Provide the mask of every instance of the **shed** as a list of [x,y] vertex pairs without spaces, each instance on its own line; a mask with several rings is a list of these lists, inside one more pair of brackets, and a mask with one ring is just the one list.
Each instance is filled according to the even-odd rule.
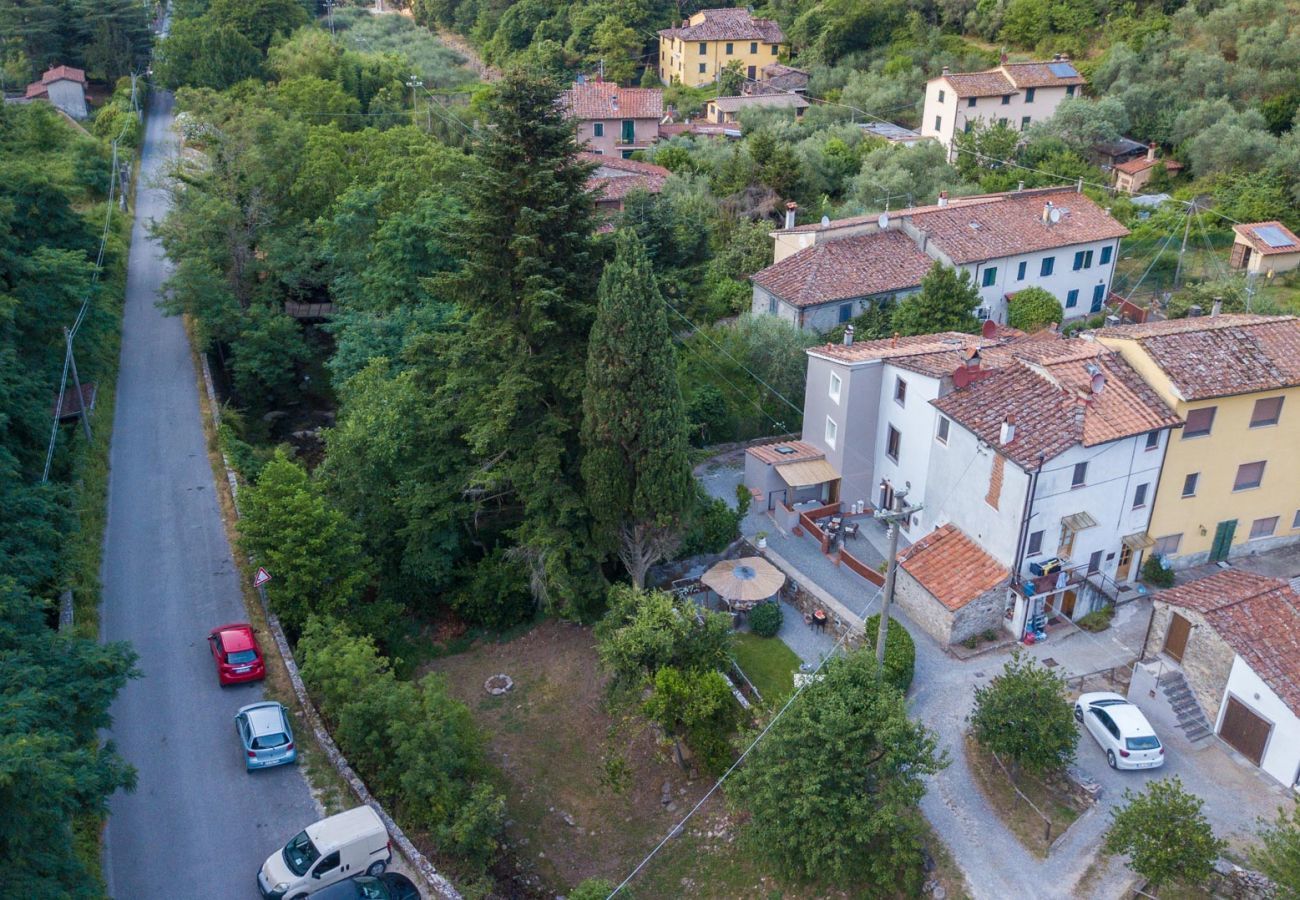
[[75,119],[85,119],[88,114],[86,99],[86,79],[84,70],[68,66],[60,65],[49,68],[42,76],[41,80],[27,86],[25,96],[27,100],[42,99],[47,100],[54,106]]
[[1235,236],[1229,264],[1234,269],[1243,269],[1252,274],[1263,274],[1269,277],[1295,269],[1300,265],[1300,238],[1278,220],[1234,225]]
[[920,539],[899,554],[895,599],[917,625],[946,647],[986,631],[1000,629],[1007,603],[1009,571],[956,526],[947,523]]

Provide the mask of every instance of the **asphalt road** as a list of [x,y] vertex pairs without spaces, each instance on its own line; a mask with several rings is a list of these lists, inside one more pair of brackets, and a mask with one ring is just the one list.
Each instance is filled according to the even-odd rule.
[[181,320],[162,316],[155,303],[168,270],[161,248],[148,234],[149,222],[164,217],[169,197],[155,186],[175,148],[171,94],[159,93],[151,100],[129,262],[121,360],[111,452],[108,523],[104,542],[102,632],[104,640],[130,640],[138,653],[143,677],[128,684],[114,704],[111,737],[140,774],[137,791],[111,797],[104,864],[110,895],[116,898],[257,898],[256,871],[267,856],[320,814],[296,765],[247,775],[232,720],[238,707],[263,698],[260,685],[220,688],[205,638],[211,626],[247,619],[230,550],[220,516],[205,446],[194,368]]

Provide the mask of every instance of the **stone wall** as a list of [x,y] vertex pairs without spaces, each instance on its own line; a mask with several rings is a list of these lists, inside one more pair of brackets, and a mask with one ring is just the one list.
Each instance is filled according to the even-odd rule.
[[980,595],[958,610],[949,610],[904,569],[900,567],[896,579],[895,600],[908,614],[912,621],[946,648],[989,629],[1001,631],[1006,591],[1005,582]]
[[1196,611],[1180,607],[1173,607],[1157,598],[1153,602],[1152,622],[1144,652],[1144,658],[1161,656],[1172,614],[1176,612],[1192,624],[1183,659],[1180,665],[1190,688],[1210,724],[1216,721],[1236,653],[1205,621]]

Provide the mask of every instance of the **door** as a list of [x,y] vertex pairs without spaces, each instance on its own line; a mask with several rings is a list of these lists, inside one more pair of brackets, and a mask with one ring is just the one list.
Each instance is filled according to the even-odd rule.
[[1072,619],[1077,599],[1077,592],[1074,590],[1067,590],[1062,593],[1060,604],[1060,613],[1068,618]]
[[751,83],[756,79],[756,67],[752,65],[747,67],[747,78]]
[[1105,285],[1096,285],[1094,288],[1090,312],[1095,313],[1100,312],[1103,306],[1105,295]]
[[1166,634],[1164,646],[1164,652],[1172,659],[1181,663],[1183,659],[1191,628],[1189,621],[1176,613],[1171,613],[1171,619]]
[[1229,695],[1224,716],[1219,733],[1225,742],[1259,766],[1273,726],[1234,697]]
[[1209,561],[1213,562],[1227,559],[1238,520],[1228,520],[1219,523],[1216,527],[1215,534],[1210,554]]
[[1126,544],[1121,547],[1114,580],[1120,584],[1128,580],[1131,566],[1133,561],[1133,549]]

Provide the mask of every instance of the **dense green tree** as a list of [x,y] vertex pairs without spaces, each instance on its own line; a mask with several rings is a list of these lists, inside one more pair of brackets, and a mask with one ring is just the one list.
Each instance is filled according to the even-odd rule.
[[730,621],[723,615],[705,611],[698,622],[692,606],[684,606],[670,594],[657,591],[646,591],[624,585],[614,585],[609,591],[609,610],[596,628],[598,650],[603,664],[612,674],[614,688],[637,688],[653,677],[661,669],[670,667],[683,671],[712,671],[726,664],[730,647]]
[[253,44],[264,55],[275,38],[289,35],[298,28],[309,23],[305,5],[299,0],[211,0],[207,7],[206,15],[220,25],[233,27]]
[[978,330],[979,322],[973,312],[981,303],[979,291],[968,272],[946,266],[937,260],[923,279],[920,292],[907,297],[896,306],[892,322],[894,330],[904,335],[928,334],[943,331],[956,331],[972,333]]
[[518,516],[511,535],[524,549],[546,607],[576,616],[590,615],[602,600],[602,580],[579,472],[582,379],[587,335],[593,316],[593,206],[583,187],[590,169],[577,161],[572,129],[556,105],[557,86],[513,71],[494,86],[487,108],[488,124],[475,146],[480,168],[471,172],[466,189],[469,213],[452,246],[465,259],[462,270],[442,280],[467,315],[465,332],[445,345],[445,396],[454,404],[470,455],[482,463],[472,485],[485,497],[509,496]]
[[1284,807],[1279,808],[1277,817],[1272,823],[1261,821],[1258,844],[1249,850],[1250,863],[1277,885],[1282,900],[1295,900],[1300,897],[1300,806],[1292,805],[1289,811]]
[[1077,97],[1065,99],[1049,119],[1034,124],[1031,129],[1031,141],[1043,135],[1059,138],[1076,151],[1087,152],[1098,142],[1113,141],[1123,136],[1129,127],[1128,112],[1118,98],[1108,97],[1093,99]]
[[617,235],[615,256],[605,268],[599,285],[597,314],[588,344],[582,431],[584,451],[582,469],[588,500],[600,533],[616,536],[616,552],[636,587],[643,587],[649,567],[670,553],[678,542],[684,513],[691,507],[693,492],[682,397],[678,387],[675,360],[663,300],[644,249],[633,232],[624,230]]
[[1062,322],[1063,309],[1056,297],[1044,289],[1036,286],[1032,286],[1016,292],[1008,304],[1008,324],[1012,327],[1028,332],[1037,331],[1051,324]]
[[1227,844],[1215,837],[1202,811],[1204,804],[1200,798],[1186,791],[1178,776],[1149,782],[1140,794],[1126,788],[1123,806],[1112,811],[1112,823],[1105,836],[1104,850],[1108,853],[1121,853],[1128,856],[1130,866],[1156,890],[1172,882],[1189,886],[1201,884],[1212,873],[1215,861]]
[[827,661],[819,679],[808,685],[759,743],[731,781],[729,796],[750,815],[747,838],[755,852],[788,878],[827,884],[853,884],[868,895],[919,892],[923,857],[918,803],[925,792],[925,778],[945,767],[934,733],[908,718],[902,693],[879,678],[873,654],[867,649]]
[[1003,169],[1008,161],[1014,161],[1016,148],[1021,139],[1021,133],[1006,123],[977,121],[968,130],[960,131],[955,135],[954,143],[957,151],[956,166],[962,177],[970,181],[978,180],[985,172]]
[[1037,663],[1035,659],[1017,651],[988,685],[975,688],[975,705],[970,719],[974,736],[981,746],[1009,760],[1011,764],[1035,773],[1044,773],[1061,769],[1073,759],[1078,739],[1064,678]]
[[663,667],[654,674],[651,694],[642,707],[647,717],[660,726],[674,743],[675,757],[679,763],[685,762],[679,743],[684,740],[707,771],[717,774],[725,769],[732,759],[729,737],[736,728],[740,711],[727,678],[717,670],[683,671],[673,667]]
[[745,70],[740,60],[732,60],[727,63],[718,74],[718,96],[739,96],[746,82]]
[[159,43],[154,68],[155,75],[163,86],[172,89],[182,86],[207,87],[220,90],[246,79],[257,77],[262,71],[262,57],[256,45],[233,25],[220,23],[207,17],[176,21],[167,36]]

